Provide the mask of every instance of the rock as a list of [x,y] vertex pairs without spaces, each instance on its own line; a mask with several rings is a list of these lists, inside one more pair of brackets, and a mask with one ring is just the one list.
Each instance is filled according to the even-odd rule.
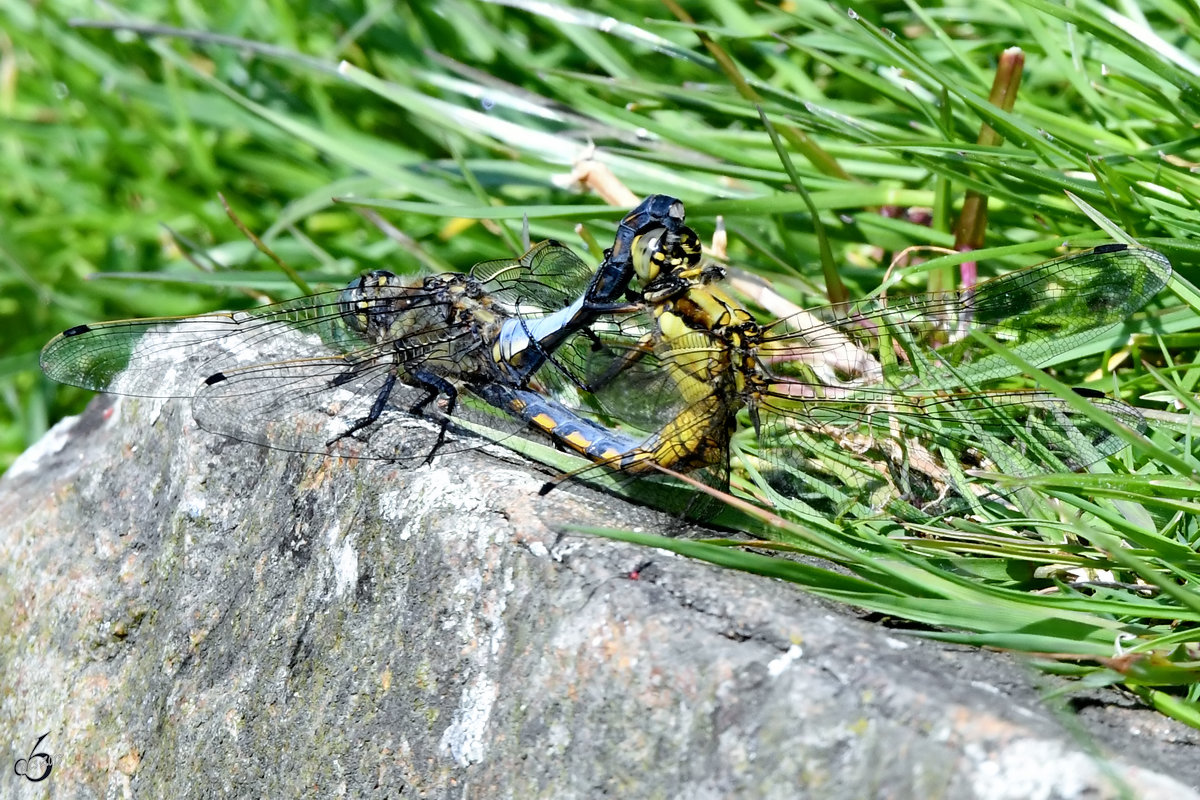
[[[575,486],[538,497],[546,473],[483,453],[459,453],[415,469],[278,452],[214,436],[196,428],[185,402],[101,397],[80,417],[62,421],[0,480],[0,657],[5,677],[0,717],[12,760],[26,756],[41,733],[54,768],[44,784],[55,797],[540,797],[1105,798],[1118,796],[1123,782],[1134,796],[1200,797],[1197,732],[1102,692],[1069,724],[1038,698],[1045,679],[1006,656],[906,637],[787,585],[564,530],[568,523],[665,528],[676,523]],[[23,779],[10,773],[3,796],[32,796]]]

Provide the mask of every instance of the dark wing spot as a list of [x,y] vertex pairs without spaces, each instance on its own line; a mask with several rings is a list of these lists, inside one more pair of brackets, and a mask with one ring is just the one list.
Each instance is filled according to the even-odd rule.
[[65,330],[62,334],[63,337],[69,337],[79,335],[87,332],[91,330],[90,325],[83,324]]
[[209,376],[205,381],[205,385],[212,385],[223,381],[227,379],[227,376],[222,372],[218,372]]

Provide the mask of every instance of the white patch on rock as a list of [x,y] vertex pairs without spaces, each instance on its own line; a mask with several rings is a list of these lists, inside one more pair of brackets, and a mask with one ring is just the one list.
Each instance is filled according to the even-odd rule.
[[335,596],[341,597],[356,584],[358,576],[358,559],[352,536],[347,536],[339,542],[339,528],[335,525],[327,530],[325,536],[333,567],[334,575],[334,588]]
[[1110,774],[1134,783],[1138,796],[1196,797],[1195,793],[1171,778],[1132,767],[1115,764],[1103,765],[1090,756],[1078,751],[1070,750],[1061,742],[1042,739],[1022,739],[989,753],[980,747],[966,748],[963,755],[975,762],[972,783],[975,795],[993,800],[1050,800],[1054,798],[1108,797],[1104,789],[1114,790]]
[[770,677],[777,677],[781,674],[795,661],[799,659],[803,656],[803,650],[799,645],[793,644],[789,648],[785,653],[769,662],[767,666]]
[[[397,523],[403,516],[408,491],[398,489],[378,492],[378,502],[379,516],[390,523]],[[411,531],[403,530],[399,533],[401,541],[407,541],[411,536]]]
[[41,460],[58,452],[67,444],[72,428],[79,422],[80,416],[71,416],[63,419],[56,424],[40,439],[19,455],[9,468],[7,473],[9,477],[35,472],[39,469]]
[[981,756],[975,767],[972,783],[977,796],[1001,800],[1047,800],[1059,797],[1079,797],[1096,778],[1096,768],[1092,759],[1078,752],[1066,752],[1059,741],[1026,739],[1014,742],[996,752],[985,755],[981,749],[976,755]]
[[187,519],[195,521],[202,519],[208,510],[208,498],[201,483],[195,479],[196,473],[189,471],[185,486],[178,505],[178,512]]
[[996,695],[1003,695],[1002,691],[994,685],[980,681],[970,681],[970,685],[974,688]]
[[485,675],[479,674],[464,688],[459,706],[455,711],[451,723],[443,733],[439,743],[440,751],[451,756],[459,766],[465,766],[481,762],[486,756],[487,729],[493,707],[498,696],[498,685]]

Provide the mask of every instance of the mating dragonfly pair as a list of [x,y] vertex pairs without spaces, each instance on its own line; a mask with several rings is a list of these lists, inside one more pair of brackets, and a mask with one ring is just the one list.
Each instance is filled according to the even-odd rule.
[[[962,292],[800,312],[763,325],[723,287],[724,270],[703,260],[699,236],[685,224],[682,202],[655,194],[622,220],[612,247],[595,273],[557,241],[542,242],[519,259],[480,263],[468,274],[449,273],[406,284],[388,272],[370,272],[340,292],[323,293],[249,311],[178,319],[133,320],[74,327],[48,343],[42,354],[42,369],[55,380],[97,390],[162,397],[172,371],[185,370],[194,417],[206,430],[278,449],[413,462],[428,460],[436,451],[477,445],[468,437],[447,434],[460,421],[535,431],[600,466],[633,476],[657,475],[664,469],[696,475],[717,488],[728,485],[730,451],[736,444],[748,469],[766,477],[762,487],[827,513],[916,507],[928,512],[966,509],[989,493],[980,471],[1022,476],[1082,468],[1123,448],[1123,440],[1076,402],[1041,391],[979,391],[978,385],[1016,374],[1011,362],[978,341],[977,330],[1030,363],[1043,363],[1118,325],[1159,291],[1170,277],[1170,263],[1155,250],[1111,244],[1002,276]],[[1083,390],[1078,398],[1139,432],[1146,424],[1136,408]],[[423,419],[402,436],[372,436],[378,424]]]

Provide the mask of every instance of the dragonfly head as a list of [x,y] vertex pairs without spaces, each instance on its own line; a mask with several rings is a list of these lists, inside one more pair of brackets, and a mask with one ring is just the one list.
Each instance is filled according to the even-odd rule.
[[391,272],[384,270],[373,270],[352,281],[340,294],[338,304],[341,318],[350,329],[371,338],[376,338],[386,335],[413,307],[426,307],[431,305],[430,297],[442,297],[445,293],[445,287],[436,285],[437,277],[427,279],[422,286],[408,285]]
[[637,236],[633,241],[632,260],[634,270],[645,288],[657,280],[662,280],[678,273],[695,267],[700,261],[702,249],[698,233],[686,226],[681,224],[676,226],[652,229]]
[[620,221],[612,249],[608,250],[589,291],[589,301],[601,303],[613,302],[625,292],[635,273],[644,279],[641,268],[644,264],[638,253],[646,253],[648,238],[658,242],[668,235],[674,235],[681,231],[691,231],[684,225],[685,213],[683,203],[677,199],[666,195],[655,194],[648,197]]

